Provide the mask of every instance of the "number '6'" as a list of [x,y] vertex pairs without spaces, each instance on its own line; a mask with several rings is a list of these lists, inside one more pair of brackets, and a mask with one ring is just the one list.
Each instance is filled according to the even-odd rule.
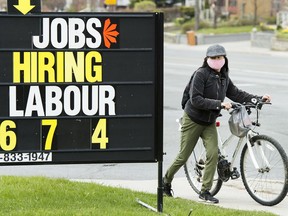
[[14,131],[8,129],[15,128],[16,128],[16,124],[13,121],[9,120],[4,120],[0,125],[0,144],[1,148],[5,151],[9,151],[13,150],[16,146],[16,143],[17,139],[16,135]]

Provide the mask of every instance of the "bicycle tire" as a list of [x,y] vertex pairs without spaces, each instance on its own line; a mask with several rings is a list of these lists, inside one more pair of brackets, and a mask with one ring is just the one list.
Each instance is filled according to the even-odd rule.
[[[186,177],[190,185],[194,191],[198,194],[200,193],[202,184],[202,178],[204,171],[204,166],[206,158],[206,151],[202,141],[198,141],[190,157],[184,165],[184,169]],[[213,184],[211,189],[210,192],[212,196],[216,195],[218,193],[222,186],[222,180],[218,178],[218,175],[216,170],[215,174]],[[197,165],[202,158],[203,168],[199,170],[199,165],[197,168]]]
[[[267,206],[271,206],[276,205],[282,201],[286,197],[288,188],[288,161],[287,156],[283,148],[277,141],[270,137],[265,135],[258,135],[251,138],[250,142],[256,159],[259,165],[258,171],[254,166],[250,156],[247,144],[243,148],[240,158],[240,169],[243,183],[247,191],[252,198],[257,202],[263,205]],[[270,166],[267,166],[261,155],[260,150],[263,152]]]

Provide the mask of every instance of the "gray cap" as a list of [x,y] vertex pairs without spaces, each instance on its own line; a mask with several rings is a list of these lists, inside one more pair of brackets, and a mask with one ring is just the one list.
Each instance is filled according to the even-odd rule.
[[209,47],[208,48],[206,54],[207,57],[224,56],[226,56],[226,52],[224,47],[220,45],[216,44],[217,45],[213,45]]

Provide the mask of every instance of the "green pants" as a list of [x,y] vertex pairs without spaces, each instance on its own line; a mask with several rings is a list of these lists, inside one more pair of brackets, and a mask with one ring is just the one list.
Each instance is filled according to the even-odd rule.
[[215,124],[213,124],[206,126],[200,125],[194,122],[190,119],[186,113],[184,113],[182,121],[181,136],[181,141],[180,150],[176,158],[173,163],[167,171],[164,177],[164,183],[171,183],[177,171],[185,164],[192,152],[200,136],[206,149],[206,158],[205,167],[202,186],[201,191],[210,190],[212,186],[213,182],[213,178],[216,170],[218,158],[218,143],[217,132]]

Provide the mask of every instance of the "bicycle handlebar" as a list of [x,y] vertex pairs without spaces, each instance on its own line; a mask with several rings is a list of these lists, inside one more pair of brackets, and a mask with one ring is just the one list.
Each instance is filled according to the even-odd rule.
[[251,102],[241,104],[239,103],[232,103],[232,109],[238,109],[244,106],[249,116],[251,113],[251,108],[257,109],[256,110],[257,116],[255,121],[252,121],[252,125],[256,126],[260,126],[260,124],[258,120],[259,118],[259,110],[261,110],[263,105],[268,104],[273,104],[269,101],[260,99],[261,98],[253,98],[251,101]]
[[272,104],[271,102],[267,102],[267,100],[260,99],[254,98],[253,99],[252,97],[251,102],[247,102],[242,104],[240,103],[231,103],[233,109],[237,109],[241,107],[242,106],[243,106],[248,110],[250,110],[250,108],[254,108],[260,110],[261,110],[262,106],[268,104]]

